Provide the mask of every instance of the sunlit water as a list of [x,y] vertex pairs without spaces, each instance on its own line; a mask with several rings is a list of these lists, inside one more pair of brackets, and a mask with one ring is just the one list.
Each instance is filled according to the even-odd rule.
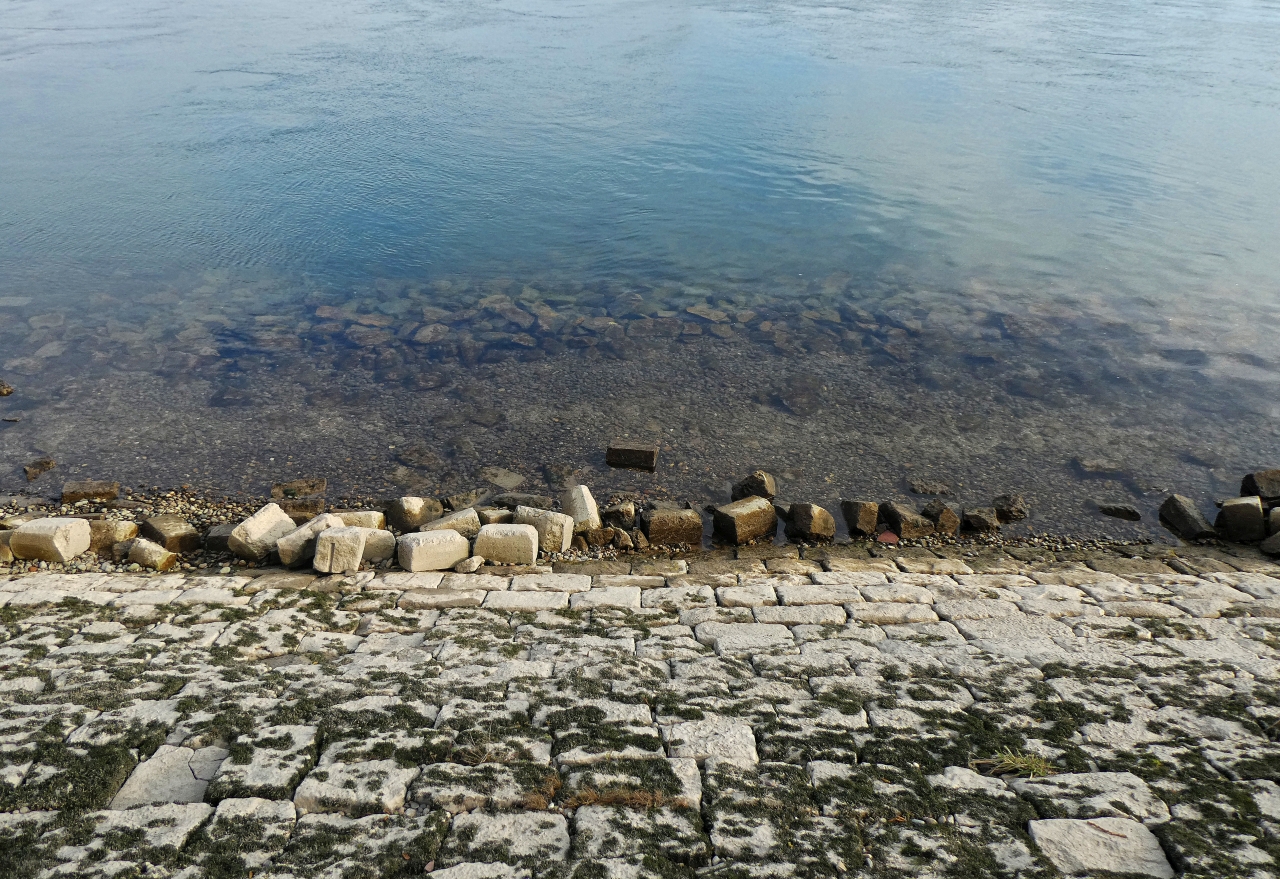
[[[1156,477],[1115,491],[1151,492],[1185,479],[1210,495],[1223,485],[1175,467],[1253,467],[1280,452],[1274,430],[1280,286],[1280,2],[689,3],[685,2],[61,2],[0,0],[0,373],[21,391],[3,404],[23,416],[0,433],[13,488],[25,455],[44,454],[127,473],[135,458],[117,454],[141,424],[162,424],[174,412],[121,413],[130,396],[185,413],[183,427],[151,432],[152,455],[168,458],[175,480],[231,400],[241,420],[281,411],[260,388],[300,369],[367,371],[371,388],[344,417],[394,405],[388,386],[424,392],[473,383],[511,412],[542,390],[560,407],[595,405],[600,385],[552,391],[545,376],[514,397],[481,354],[413,347],[424,304],[455,313],[494,292],[590,317],[628,317],[618,297],[635,293],[645,301],[629,318],[681,316],[691,303],[726,310],[734,339],[680,336],[689,364],[657,381],[691,393],[718,385],[761,410],[734,410],[734,418],[829,418],[816,437],[784,429],[760,446],[764,464],[802,443],[865,429],[829,387],[892,388],[901,425],[930,405],[964,414],[998,387],[1006,447],[1027,451],[1018,468],[1007,451],[980,467],[994,485],[1035,481],[1024,400],[1058,410],[1060,458],[1123,444],[1087,424],[1119,430]],[[831,371],[807,405],[700,355],[734,341],[764,346],[774,374],[816,357]],[[902,436],[884,442],[879,467],[965,468],[977,451],[942,453]],[[364,344],[315,314],[317,304],[392,316],[394,338]],[[529,330],[548,376],[581,369],[573,344],[545,344],[541,323]],[[490,352],[525,346],[486,335],[523,329],[482,317],[462,333]],[[847,471],[825,466],[845,490],[893,485],[846,461]],[[780,342],[772,320],[743,312],[807,301]],[[650,410],[599,431],[662,428],[660,391]],[[839,357],[803,340],[824,308]],[[345,465],[352,439],[333,436],[312,467]],[[246,457],[261,437],[207,463],[206,483]],[[483,423],[498,458],[522,433]],[[207,383],[166,396],[152,380]],[[595,436],[564,442],[566,457],[599,444]],[[914,392],[950,394],[927,405],[903,401]]]

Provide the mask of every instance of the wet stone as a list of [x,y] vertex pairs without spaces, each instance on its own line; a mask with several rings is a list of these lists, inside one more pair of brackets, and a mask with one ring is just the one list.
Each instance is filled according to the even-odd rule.
[[1000,523],[1009,523],[1026,519],[1030,514],[1029,505],[1021,495],[1002,495],[995,498],[992,503]]
[[607,447],[605,459],[608,466],[612,467],[654,472],[657,466],[658,450],[657,444],[616,440]]
[[811,503],[791,504],[786,519],[785,532],[789,539],[813,542],[825,542],[834,538],[836,531],[835,518],[826,510]]
[[1193,500],[1184,496],[1175,494],[1168,497],[1162,504],[1159,511],[1160,523],[1184,540],[1197,540],[1215,537],[1214,528],[1203,515]]
[[876,527],[879,521],[879,504],[871,501],[854,501],[846,500],[841,502],[841,510],[851,536],[874,537],[876,533]]
[[1258,496],[1231,498],[1224,502],[1215,521],[1215,527],[1225,540],[1242,543],[1259,541],[1265,538],[1266,532],[1262,505]]
[[758,497],[771,500],[777,495],[777,482],[773,475],[765,471],[757,470],[733,486],[731,493],[731,500],[736,501],[752,497]]
[[104,502],[116,500],[119,496],[121,483],[95,480],[65,482],[62,489],[61,504],[73,504],[79,501],[84,500]]
[[199,549],[202,544],[201,535],[189,522],[177,515],[167,514],[148,518],[142,522],[141,535],[159,545],[169,552],[178,553],[192,552]]

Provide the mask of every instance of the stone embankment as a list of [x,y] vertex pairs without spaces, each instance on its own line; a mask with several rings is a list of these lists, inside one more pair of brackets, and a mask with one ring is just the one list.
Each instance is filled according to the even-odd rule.
[[[176,501],[119,502],[115,485],[68,485],[63,506],[8,519],[4,546],[24,557],[0,578],[0,875],[16,877],[445,877],[1065,876],[1280,877],[1280,565],[1249,544],[1089,546],[1059,540],[947,539],[974,511],[849,502],[841,512],[857,540],[834,543],[834,516],[813,504],[778,504],[770,475],[754,473],[708,518],[718,549],[660,547],[703,540],[703,511],[619,501],[601,507],[581,485],[554,502],[535,496],[398,498],[381,510],[327,510],[315,484],[278,486],[274,502],[224,515]],[[1169,526],[1262,541],[1256,518],[1272,500],[1256,473],[1243,502],[1224,502],[1215,531],[1185,499],[1171,499],[1163,514]],[[987,508],[997,524],[1026,505],[1005,497]],[[800,545],[775,542],[777,526]]]

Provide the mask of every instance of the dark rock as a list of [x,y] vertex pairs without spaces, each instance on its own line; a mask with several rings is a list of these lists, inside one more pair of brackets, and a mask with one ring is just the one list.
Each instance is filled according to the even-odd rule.
[[601,528],[590,528],[583,532],[588,547],[601,547],[609,545],[614,540],[614,529],[610,527],[603,527]]
[[384,510],[386,522],[393,530],[403,533],[415,532],[423,525],[441,518],[443,514],[443,507],[439,500],[432,498],[406,496],[392,500]]
[[1001,523],[1007,523],[1026,519],[1029,515],[1029,506],[1021,495],[1002,495],[994,499],[992,504]]
[[1240,494],[1242,496],[1259,496],[1268,500],[1275,500],[1280,499],[1280,468],[1256,471],[1245,476],[1242,480]]
[[443,498],[443,505],[446,510],[453,511],[459,511],[471,507],[488,498],[489,494],[485,489],[476,489],[466,492],[459,493]]
[[205,547],[207,551],[215,553],[229,553],[229,539],[238,523],[223,523],[211,527],[206,534],[205,541]]
[[308,497],[304,498],[282,498],[275,501],[278,506],[298,524],[302,524],[320,514],[324,512],[325,502],[324,497]]
[[[713,529],[716,537],[727,543],[740,544],[775,534],[777,526],[777,516],[771,501],[761,496],[751,495],[716,508],[713,514]],[[768,475],[758,471],[753,476]]]
[[1224,502],[1215,521],[1215,527],[1226,540],[1239,543],[1260,541],[1265,537],[1265,522],[1260,498],[1255,496],[1228,499]]
[[650,543],[648,539],[640,529],[633,529],[630,533],[636,551],[642,552],[650,549]]
[[553,499],[547,496],[530,493],[514,492],[506,492],[486,498],[486,502],[492,505],[503,507],[514,511],[517,506],[524,506],[551,511],[554,505]]
[[1000,521],[996,510],[992,507],[978,508],[966,509],[962,518],[962,527],[967,531],[985,533],[997,532],[1000,528]]
[[159,545],[169,552],[178,553],[191,552],[199,549],[202,544],[200,533],[188,522],[179,516],[171,514],[164,514],[145,519],[141,526],[141,536]]
[[56,466],[56,461],[49,457],[43,457],[35,460],[24,466],[24,471],[26,478],[29,482],[33,481]]
[[81,500],[103,501],[107,502],[117,500],[120,490],[120,483],[94,480],[74,481],[65,483],[62,490],[61,503],[66,504],[73,504]]
[[606,463],[611,467],[654,472],[656,468],[659,448],[656,443],[641,443],[616,440],[607,447],[606,454]]
[[899,538],[911,539],[925,536],[934,532],[934,523],[930,521],[905,505],[894,502],[881,504],[879,509],[880,517]]
[[777,486],[775,477],[765,471],[757,470],[750,475],[733,486],[731,496],[732,501],[736,501],[754,496],[771,500],[776,496]]
[[909,488],[914,494],[923,495],[934,495],[949,496],[952,492],[950,486],[942,482],[917,479],[909,481]]
[[1275,534],[1280,532],[1280,506],[1272,509],[1267,513],[1267,532],[1268,536]]
[[1216,536],[1214,528],[1202,514],[1193,501],[1187,497],[1175,494],[1167,498],[1162,504],[1159,510],[1159,519],[1162,525],[1185,540],[1207,539]]
[[571,545],[572,550],[582,553],[588,551],[588,545],[583,535],[579,534],[573,537]]
[[271,489],[271,498],[275,500],[321,496],[325,494],[327,486],[327,479],[318,477],[307,477],[297,479],[287,482],[274,484]]
[[648,513],[645,518],[646,536],[649,543],[653,545],[678,545],[701,546],[704,528],[702,517],[695,510],[657,509]]
[[1129,521],[1141,521],[1141,515],[1139,510],[1131,504],[1097,502],[1099,512],[1107,516]]
[[1260,551],[1270,556],[1280,556],[1280,533],[1276,533],[1259,544]]
[[636,516],[635,504],[628,501],[606,507],[601,510],[601,518],[605,524],[629,530],[634,527]]
[[951,535],[957,534],[961,524],[961,516],[957,511],[940,499],[934,499],[921,510],[922,515],[933,523],[936,533]]
[[846,500],[841,502],[841,510],[851,536],[871,537],[875,535],[879,517],[879,504],[875,502]]
[[787,536],[792,539],[813,542],[825,542],[833,539],[836,531],[836,523],[833,516],[822,507],[806,503],[790,505],[785,529]]

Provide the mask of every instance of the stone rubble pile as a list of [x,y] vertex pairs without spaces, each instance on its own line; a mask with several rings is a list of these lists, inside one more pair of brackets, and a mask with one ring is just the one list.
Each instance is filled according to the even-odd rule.
[[[279,567],[243,569],[238,575],[42,573],[0,577],[0,873],[9,879],[154,877],[158,879],[375,879],[429,875],[443,879],[777,877],[1129,877],[1247,879],[1280,875],[1280,566],[1255,553],[1202,548],[1142,557],[1039,552],[1032,562],[995,549],[761,545],[672,557],[559,562],[543,567],[484,567],[485,573],[369,571],[329,574]],[[336,531],[334,553],[365,545],[380,513],[313,528],[316,544]],[[450,528],[405,532],[396,547],[462,547],[469,539]],[[257,549],[275,515],[268,511],[243,538]]]

